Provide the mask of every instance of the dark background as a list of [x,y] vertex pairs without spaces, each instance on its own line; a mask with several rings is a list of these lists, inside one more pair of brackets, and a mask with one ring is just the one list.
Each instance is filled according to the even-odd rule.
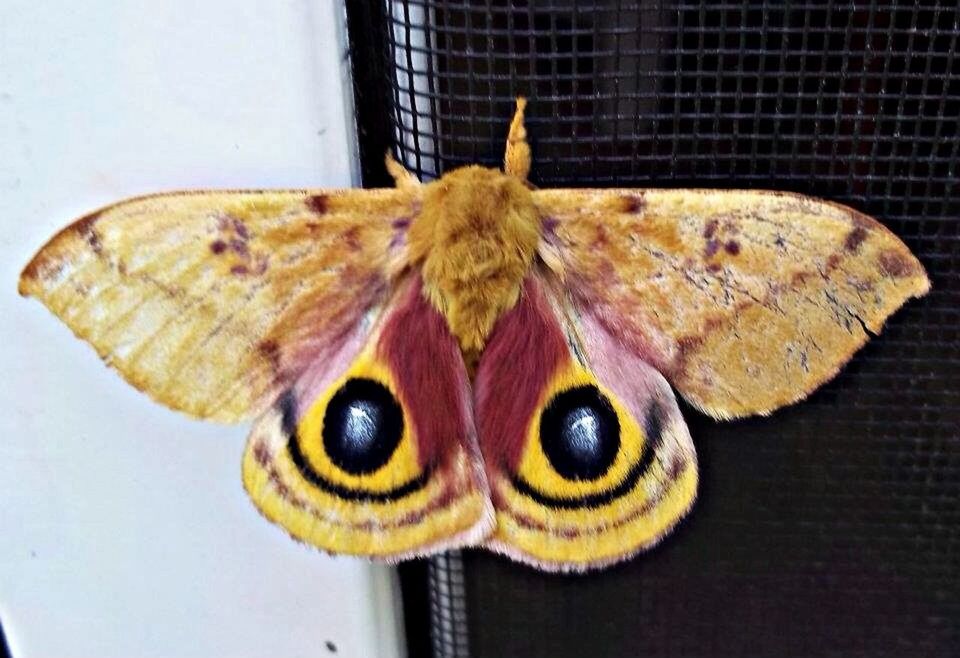
[[606,571],[585,576],[547,575],[476,550],[401,566],[411,656],[960,656],[960,346],[960,186],[960,57],[960,10],[955,1],[791,2],[636,2],[379,0],[347,3],[364,184],[389,185],[381,160],[387,148],[425,180],[466,162],[499,165],[515,94],[530,97],[527,124],[535,156],[531,179],[538,186],[734,187],[791,190],[842,202],[876,217],[903,239],[924,263],[933,281],[933,293],[901,310],[837,377],[806,401],[766,418],[717,424],[681,403],[701,460],[701,496],[692,513],[658,549]]

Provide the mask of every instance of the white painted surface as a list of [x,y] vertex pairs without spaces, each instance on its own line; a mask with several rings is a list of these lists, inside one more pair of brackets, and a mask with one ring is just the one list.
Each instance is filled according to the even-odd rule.
[[16,276],[35,250],[67,221],[100,205],[135,194],[174,188],[349,186],[355,170],[348,87],[344,87],[341,4],[327,0],[169,0],[159,3],[112,0],[65,1],[3,0],[0,39],[0,393],[6,411],[0,418],[0,613],[14,656],[123,656],[328,656],[327,640],[337,645],[337,656],[392,656],[400,654],[398,613],[391,570],[348,558],[333,559],[295,543],[257,514],[240,485],[240,461],[247,430],[193,422],[156,405],[124,383],[37,302],[16,296]]

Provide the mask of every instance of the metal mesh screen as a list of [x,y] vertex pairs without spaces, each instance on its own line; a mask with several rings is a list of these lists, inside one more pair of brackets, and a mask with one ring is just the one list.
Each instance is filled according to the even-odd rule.
[[515,656],[812,656],[960,656],[960,253],[960,63],[957,56],[960,8],[948,1],[637,2],[381,0],[349,6],[365,182],[383,184],[382,154],[389,145],[406,166],[426,179],[465,163],[499,164],[515,94],[529,96],[528,125],[535,157],[531,180],[539,186],[740,187],[791,190],[839,201],[876,217],[906,241],[928,268],[934,287],[927,299],[911,303],[831,382],[807,401],[766,418],[716,424],[684,406],[701,463],[701,497],[690,518],[656,550],[603,573],[579,577],[545,575],[478,551],[463,555],[462,590],[447,587],[437,605],[467,612],[454,633],[434,633],[434,655]]
[[446,658],[466,658],[470,655],[466,613],[465,589],[462,557],[460,551],[452,551],[430,559],[428,567],[428,581],[430,616],[429,632],[434,656]]

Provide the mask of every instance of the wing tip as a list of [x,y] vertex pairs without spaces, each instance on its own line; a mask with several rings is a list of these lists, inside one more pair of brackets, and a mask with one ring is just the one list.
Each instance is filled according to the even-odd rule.
[[[903,240],[885,225],[876,219],[856,209],[844,204],[814,197],[805,197],[841,212],[860,235],[851,246],[854,250],[866,235],[863,231],[875,232],[884,238],[891,241],[890,245],[880,250],[877,259],[880,270],[886,275],[895,279],[909,279],[911,283],[907,298],[922,297],[930,291],[932,286],[927,272],[922,263]],[[901,306],[902,302],[890,311],[892,313]],[[848,240],[856,234],[850,233]],[[805,195],[793,195],[801,197]]]
[[698,411],[718,421],[734,421],[754,416],[767,417],[779,410],[802,402],[823,386],[837,377],[850,361],[872,338],[880,335],[887,320],[891,317],[912,299],[922,297],[930,291],[931,284],[922,267],[917,260],[920,276],[911,276],[911,288],[883,309],[877,318],[866,319],[856,316],[862,326],[861,340],[855,342],[847,352],[834,361],[832,366],[825,369],[822,376],[795,390],[794,394],[760,405],[751,405],[738,400],[736,405],[725,404],[713,405],[706,399],[694,395],[693,391],[680,386],[675,386],[682,397]]
[[19,276],[17,286],[17,291],[20,296],[25,298],[33,296],[32,288],[33,288],[32,284],[36,277],[37,276],[35,268],[31,269],[33,262],[32,260],[24,269]]
[[84,215],[68,224],[59,230],[40,247],[21,272],[18,283],[18,292],[23,296],[30,295],[31,284],[38,281],[43,277],[43,273],[56,258],[59,254],[59,248],[67,240],[71,238],[78,238],[86,242],[95,254],[99,254],[102,250],[100,239],[93,229],[94,225],[105,212],[117,206],[135,200],[131,199],[106,206]]

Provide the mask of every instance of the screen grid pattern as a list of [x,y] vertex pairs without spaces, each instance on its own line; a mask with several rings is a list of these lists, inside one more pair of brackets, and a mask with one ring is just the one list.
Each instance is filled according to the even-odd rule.
[[[534,153],[531,181],[539,187],[615,186],[785,189],[844,203],[877,218],[905,241],[927,267],[934,289],[925,299],[907,304],[837,377],[806,401],[766,418],[717,424],[681,403],[701,461],[701,498],[688,520],[658,548],[612,570],[583,577],[547,576],[476,550],[454,557],[460,589],[443,587],[445,599],[432,605],[459,610],[460,635],[443,628],[450,649],[434,635],[434,655],[522,656],[810,656],[960,656],[960,185],[960,63],[957,56],[960,6],[943,0],[680,2],[489,0],[482,1],[382,0],[349,15],[365,184],[384,184],[382,154],[386,148],[424,181],[463,164],[499,165],[516,95],[529,98],[527,125]],[[435,585],[448,562],[437,562],[428,577]]]

